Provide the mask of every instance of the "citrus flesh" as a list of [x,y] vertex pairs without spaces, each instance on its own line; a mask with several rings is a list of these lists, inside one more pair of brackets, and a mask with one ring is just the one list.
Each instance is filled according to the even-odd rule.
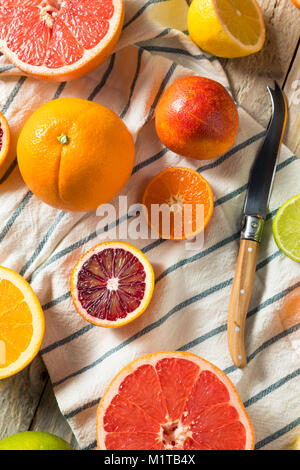
[[254,448],[254,431],[250,420],[236,390],[225,374],[212,364],[194,354],[178,352],[158,352],[138,359],[127,366],[113,379],[100,402],[97,412],[97,439],[99,449],[116,450],[249,450]]
[[[158,174],[148,183],[143,196],[143,203],[147,210],[147,216],[149,224],[159,234],[161,238],[181,240],[193,237],[204,229],[208,223],[213,213],[213,196],[212,191],[207,181],[196,171],[188,168],[180,167],[170,167]],[[161,206],[166,205],[170,222],[169,227],[164,225],[161,212],[158,217],[153,217],[153,206]]]
[[59,437],[49,433],[34,431],[27,431],[12,435],[0,441],[0,450],[71,450],[70,445],[66,441]]
[[88,211],[95,210],[100,204],[107,203],[117,195],[130,177],[133,167],[135,155],[135,150],[133,138],[125,125],[118,115],[105,106],[83,99],[67,97],[53,100],[43,105],[31,115],[25,124],[19,136],[17,147],[17,154],[20,171],[25,182],[34,194],[41,200],[55,208],[72,211]]
[[142,314],[147,307],[151,299],[154,286],[154,274],[151,264],[142,252],[133,246],[124,242],[104,242],[94,247],[80,259],[73,271],[71,278],[71,291],[74,304],[78,312],[88,321],[98,326],[111,327],[119,327],[127,324]]
[[245,56],[259,51],[263,46],[265,39],[265,28],[263,16],[261,9],[256,0],[193,0],[188,13],[188,27],[191,37],[196,44],[204,50],[214,55],[227,58],[232,58]]
[[27,73],[44,79],[61,81],[80,77],[100,64],[111,54],[120,34],[123,22],[124,12],[123,0],[16,0],[2,0],[0,7],[0,49],[16,66]]
[[43,312],[39,302],[35,294],[29,284],[17,273],[4,267],[0,267],[0,379],[13,375],[21,370],[31,362],[38,352],[43,339],[45,325]]
[[2,115],[4,114],[0,113],[0,168],[5,161],[9,151],[10,147],[10,131],[6,118]]
[[293,260],[300,262],[300,194],[290,199],[280,208],[275,217],[273,224],[273,232],[275,240],[280,250]]

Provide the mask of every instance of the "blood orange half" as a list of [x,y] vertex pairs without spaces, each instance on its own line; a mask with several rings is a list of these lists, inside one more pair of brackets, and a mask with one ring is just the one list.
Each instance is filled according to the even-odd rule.
[[4,114],[0,113],[0,168],[4,161],[5,161],[9,151],[10,147],[10,139],[11,141],[10,135],[10,131],[6,118],[2,115]]
[[76,265],[71,276],[71,291],[74,304],[80,315],[88,321],[98,326],[109,327],[119,327],[127,324],[142,314],[147,307],[151,299],[154,287],[154,273],[150,262],[142,252],[128,243],[116,241],[99,243],[83,256]]
[[158,352],[138,359],[127,366],[113,379],[100,402],[97,413],[97,439],[99,449],[104,450],[252,450],[254,446],[254,432],[253,427],[240,398],[234,387],[226,375],[212,364],[194,354],[181,352]]
[[118,40],[123,23],[124,15],[124,9],[123,0],[2,0],[0,4],[0,49],[16,66],[25,72],[38,78],[55,81],[70,80],[84,75],[102,63],[112,52]]

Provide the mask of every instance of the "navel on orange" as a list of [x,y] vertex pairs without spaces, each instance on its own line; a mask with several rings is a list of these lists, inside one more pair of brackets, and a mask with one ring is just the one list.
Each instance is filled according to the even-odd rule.
[[254,430],[239,395],[231,382],[223,372],[211,363],[193,354],[179,351],[154,353],[133,361],[119,372],[107,388],[100,402],[97,413],[97,441],[100,450],[252,450],[254,446]]
[[[153,178],[148,184],[143,195],[143,204],[147,210],[148,225],[152,226],[161,238],[180,240],[191,238],[199,233],[206,227],[213,213],[213,193],[207,181],[196,171],[188,168],[180,167],[171,167],[164,170]],[[154,210],[157,213],[159,206],[162,208],[157,217],[154,217]]]
[[31,287],[19,274],[5,267],[0,267],[0,379],[13,375],[27,366],[33,359],[39,351],[44,335],[44,317],[42,309],[38,299]]
[[33,113],[24,126],[18,139],[17,152],[19,167],[24,180],[32,192],[40,199],[50,205],[59,209],[74,211],[88,211],[95,210],[100,204],[108,202],[116,196],[123,187],[129,178],[133,169],[135,150],[133,138],[125,125],[118,115],[105,106],[83,99],[68,97],[53,100],[43,105]]
[[154,287],[154,273],[150,262],[140,250],[128,243],[116,241],[108,241],[95,246],[80,259],[73,270],[71,278],[71,293],[74,304],[79,314],[89,322],[101,327],[118,327],[126,325],[142,314],[147,307],[151,299]]

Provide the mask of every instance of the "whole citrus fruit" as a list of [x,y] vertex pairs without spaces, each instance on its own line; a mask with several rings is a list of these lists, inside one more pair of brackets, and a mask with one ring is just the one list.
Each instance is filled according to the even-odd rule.
[[0,441],[0,450],[72,450],[70,446],[66,441],[59,437],[49,433],[33,431],[27,431],[12,435]]
[[196,76],[186,76],[175,81],[163,94],[157,106],[155,121],[156,129],[159,138],[168,148],[178,154],[200,160],[214,158],[226,152],[233,144],[237,134],[239,125],[239,117],[234,101],[227,91],[220,83],[207,78]]
[[86,211],[95,210],[100,204],[108,202],[116,196],[130,177],[133,167],[135,151],[133,139],[124,123],[113,111],[99,104],[78,98],[61,98],[42,105],[28,120],[21,131],[17,146],[17,152],[19,167],[24,180],[32,192],[43,201],[56,208],[73,211]]

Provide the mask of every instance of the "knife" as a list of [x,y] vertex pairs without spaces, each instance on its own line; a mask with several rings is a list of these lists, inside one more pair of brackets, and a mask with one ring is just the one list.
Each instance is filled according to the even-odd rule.
[[258,152],[251,169],[243,213],[239,252],[237,261],[237,265],[230,299],[227,330],[229,351],[236,367],[243,368],[247,363],[244,340],[246,318],[253,288],[258,254],[260,244],[275,172],[277,158],[284,134],[287,117],[287,107],[286,100],[276,81],[274,90],[267,86],[272,102],[272,115],[267,130],[265,138]]

